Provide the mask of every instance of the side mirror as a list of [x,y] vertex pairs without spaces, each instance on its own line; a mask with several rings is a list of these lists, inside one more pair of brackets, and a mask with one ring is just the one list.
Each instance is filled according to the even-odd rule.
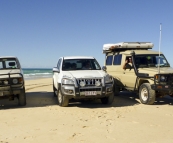
[[59,73],[60,72],[58,68],[56,67],[54,67],[53,70],[53,72],[58,72]]
[[108,70],[107,69],[106,66],[103,66],[102,69],[104,71]]

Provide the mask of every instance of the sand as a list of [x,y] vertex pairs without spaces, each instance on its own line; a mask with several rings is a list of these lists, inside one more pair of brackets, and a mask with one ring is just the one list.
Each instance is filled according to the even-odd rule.
[[69,107],[61,107],[57,105],[57,98],[53,97],[52,86],[52,81],[51,77],[46,79],[28,80],[26,82],[26,87],[27,107],[17,107],[17,98],[13,101],[4,100],[0,100],[0,143],[76,143],[131,143],[173,143],[173,103],[173,99],[167,97],[158,99],[157,100],[154,105],[144,105],[140,103],[138,98],[133,94],[123,92],[118,96],[116,96],[112,106],[101,105],[100,100],[83,102],[76,102],[70,103]]

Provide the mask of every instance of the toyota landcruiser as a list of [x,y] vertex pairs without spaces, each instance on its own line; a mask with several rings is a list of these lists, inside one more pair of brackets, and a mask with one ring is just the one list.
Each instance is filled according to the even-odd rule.
[[26,100],[25,89],[23,73],[18,59],[15,57],[0,57],[0,99],[8,98],[10,100],[14,100],[15,97],[18,98],[18,102],[20,106],[22,106],[26,105]]
[[91,57],[88,57],[79,56],[75,57],[63,57],[59,58],[58,62],[56,67],[53,68],[53,86],[54,96],[57,96],[58,101],[60,106],[68,106],[70,98],[71,99],[101,99],[102,104],[110,104],[112,103],[114,99],[113,86],[113,81],[110,75],[109,75],[103,71],[98,63],[95,58]]
[[130,91],[134,91],[138,93],[139,93],[139,97],[140,101],[144,104],[152,104],[154,103],[156,98],[158,97],[162,97],[166,95],[168,95],[173,96],[173,70],[167,60],[163,53],[161,52],[151,50],[154,45],[153,43],[149,42],[120,42],[122,43],[110,44],[104,44],[103,47],[103,52],[106,56],[105,62],[105,66],[104,68],[107,73],[113,76],[114,80],[114,89],[115,95],[118,95],[119,91],[127,90]]

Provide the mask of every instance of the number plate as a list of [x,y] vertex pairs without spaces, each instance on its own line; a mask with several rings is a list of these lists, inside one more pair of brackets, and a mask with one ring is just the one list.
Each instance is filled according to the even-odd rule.
[[85,91],[85,96],[96,95],[97,95],[97,92],[95,91]]

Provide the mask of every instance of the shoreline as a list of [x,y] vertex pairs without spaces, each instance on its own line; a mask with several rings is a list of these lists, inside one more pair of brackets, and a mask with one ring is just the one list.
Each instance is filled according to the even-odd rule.
[[24,80],[28,81],[29,80],[33,80],[46,79],[52,78],[53,75],[49,76],[51,77],[37,77],[25,78],[24,76]]

